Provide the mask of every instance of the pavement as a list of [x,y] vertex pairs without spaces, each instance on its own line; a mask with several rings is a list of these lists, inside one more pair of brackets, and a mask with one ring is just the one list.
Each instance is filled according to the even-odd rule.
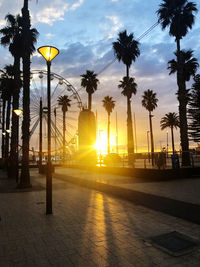
[[[100,266],[127,266],[150,267],[158,266],[162,267],[177,266],[200,266],[200,249],[196,248],[193,252],[177,257],[172,256],[154,246],[150,241],[150,237],[175,231],[200,241],[200,225],[154,209],[126,199],[105,190],[110,186],[123,193],[131,190],[132,194],[141,193],[148,195],[149,199],[153,196],[191,205],[199,206],[199,179],[181,180],[166,182],[140,182],[136,179],[130,181],[129,177],[94,173],[87,171],[68,168],[57,168],[53,177],[53,215],[45,215],[45,203],[46,199],[45,190],[46,178],[35,169],[30,169],[32,188],[24,190],[16,189],[15,181],[6,179],[4,172],[0,171],[0,267],[31,266],[41,267]],[[92,188],[96,183],[97,189],[99,184],[104,185],[97,190]]]

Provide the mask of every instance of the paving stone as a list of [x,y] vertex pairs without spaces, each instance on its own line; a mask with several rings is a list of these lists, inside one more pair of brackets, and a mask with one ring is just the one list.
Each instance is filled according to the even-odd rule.
[[[182,233],[195,238],[200,239],[200,226],[165,214],[160,212],[154,211],[121,199],[118,199],[100,192],[76,186],[64,181],[54,178],[53,181],[53,188],[57,185],[56,191],[53,190],[53,215],[45,216],[45,204],[35,204],[38,202],[45,202],[45,190],[16,193],[0,193],[0,211],[2,220],[0,222],[0,267],[12,267],[16,266],[37,267],[69,267],[73,266],[78,267],[112,266],[127,267],[132,266],[143,267],[160,266],[158,267],[185,266],[191,267],[196,266],[200,267],[200,257],[199,251],[193,254],[189,254],[182,257],[172,257],[151,246],[148,242],[148,238],[156,234],[161,234],[170,231],[181,231]],[[34,183],[45,186],[45,179],[41,177],[34,170],[30,172]],[[61,186],[62,182],[65,186]]]

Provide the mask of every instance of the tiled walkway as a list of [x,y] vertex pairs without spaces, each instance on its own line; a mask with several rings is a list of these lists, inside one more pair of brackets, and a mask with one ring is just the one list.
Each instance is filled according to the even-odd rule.
[[200,240],[200,225],[198,225],[131,203],[125,200],[118,199],[103,193],[74,185],[59,179],[53,179],[53,215],[45,215],[45,190],[40,189],[45,186],[45,178],[41,176],[35,171],[31,171],[32,181],[35,186],[32,191],[24,192],[0,193],[0,266],[3,267],[24,267],[22,266],[30,267],[34,266],[41,267],[95,266],[140,266],[138,267],[153,266],[167,267],[174,266],[186,266],[191,267],[200,265],[200,254],[198,250],[190,254],[179,257],[173,257],[155,248],[148,242],[148,238],[152,236],[176,230],[189,236]]

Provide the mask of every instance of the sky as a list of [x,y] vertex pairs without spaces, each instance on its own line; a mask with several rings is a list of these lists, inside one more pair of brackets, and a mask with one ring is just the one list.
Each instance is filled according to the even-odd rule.
[[[98,127],[101,131],[102,139],[106,139],[107,125],[107,115],[102,105],[103,98],[107,95],[112,96],[117,103],[111,117],[111,145],[115,146],[116,124],[116,111],[118,117],[119,145],[126,145],[126,99],[118,88],[119,82],[125,74],[125,66],[117,60],[102,72],[101,70],[114,60],[114,53],[111,45],[117,38],[119,32],[125,30],[129,33],[133,33],[136,39],[157,22],[156,10],[158,9],[161,0],[142,1],[138,0],[56,0],[37,0],[30,0],[29,5],[32,26],[38,30],[39,34],[36,48],[45,45],[53,45],[61,51],[52,63],[52,71],[68,80],[79,92],[83,105],[87,105],[87,95],[80,85],[80,75],[91,69],[97,73],[101,72],[98,76],[99,82],[98,89],[93,95],[92,110],[98,114]],[[167,137],[167,130],[160,131],[160,120],[167,112],[178,112],[178,102],[175,94],[177,90],[176,75],[169,76],[166,63],[173,58],[176,45],[173,37],[169,36],[167,28],[164,32],[158,24],[150,33],[140,40],[140,55],[130,68],[130,75],[134,77],[138,86],[137,94],[132,97],[132,111],[135,115],[135,119],[138,151],[147,150],[147,132],[149,128],[148,113],[141,105],[142,94],[145,90],[150,89],[157,93],[158,105],[154,112],[153,122],[155,149],[158,150],[162,147],[166,147]],[[198,41],[200,34],[200,17],[198,12],[193,28],[181,42],[181,49],[194,49],[194,55],[199,61],[200,57],[200,45]],[[15,15],[19,13],[23,5],[23,0],[0,0],[0,28],[5,26],[5,15],[9,13]],[[31,69],[45,70],[46,66],[44,61],[36,51],[31,58]],[[0,68],[12,63],[13,59],[6,48],[0,47],[1,60]],[[176,149],[180,148],[179,130],[175,134]],[[200,1],[192,1],[197,3],[197,7],[200,11]],[[171,148],[171,137],[169,132],[169,148]],[[191,88],[192,80],[186,86]]]

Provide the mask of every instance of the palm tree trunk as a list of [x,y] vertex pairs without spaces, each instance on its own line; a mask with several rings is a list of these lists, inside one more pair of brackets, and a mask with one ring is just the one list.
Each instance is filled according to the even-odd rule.
[[65,123],[66,116],[66,112],[63,111],[63,164],[66,157],[66,144],[65,140],[66,126],[66,121]]
[[130,66],[126,65],[126,76],[129,77],[129,67]]
[[19,108],[19,103],[20,83],[20,57],[15,57],[14,62],[14,77],[15,87],[13,95],[12,121],[11,138],[11,150],[10,157],[11,173],[10,171],[11,178],[16,178],[17,180],[18,172],[18,145],[19,125],[19,118],[14,112],[14,110]]
[[110,114],[108,111],[108,127],[107,132],[108,130],[107,135],[107,145],[108,143],[107,148],[107,152],[109,155],[110,151]]
[[6,157],[5,156],[5,135],[3,133],[5,133],[5,114],[6,102],[4,98],[3,101],[2,114],[2,158]]
[[[6,130],[7,130],[11,129],[10,128],[10,117],[11,101],[11,95],[7,101],[6,117]],[[9,133],[6,131],[5,146],[5,157],[8,162],[9,150]]]
[[133,132],[132,121],[131,104],[130,98],[128,97],[127,97],[127,138],[128,148],[128,152],[129,164],[133,164],[134,158],[133,159],[134,149]]
[[23,65],[23,112],[22,133],[22,164],[21,175],[19,185],[19,187],[23,188],[31,186],[30,182],[29,163],[29,139],[30,131],[29,133],[30,123],[30,54],[27,39],[28,41],[28,33],[30,29],[30,20],[28,8],[28,0],[24,0],[24,6],[22,10],[23,23],[23,27],[22,31],[24,38],[24,44]]
[[91,110],[92,106],[92,94],[88,93],[88,109]]
[[[134,156],[134,147],[133,134],[132,117],[131,106],[131,102],[129,97],[127,97],[127,138],[128,154],[128,158],[129,164],[133,164],[134,159],[133,154]],[[130,66],[126,65],[126,76],[129,77],[129,67]]]
[[175,154],[174,140],[173,126],[171,126],[171,132],[172,142],[172,146],[173,154]]
[[151,112],[149,112],[149,116],[150,130],[151,145],[151,152],[152,166],[154,166],[154,147],[153,132],[152,121],[152,117]]
[[189,166],[190,164],[189,145],[188,133],[187,116],[187,107],[186,90],[186,86],[184,78],[183,69],[183,60],[180,53],[180,41],[178,38],[177,43],[177,64],[178,62],[177,71],[177,79],[178,91],[179,109],[180,129],[180,136],[182,152],[182,166]]

